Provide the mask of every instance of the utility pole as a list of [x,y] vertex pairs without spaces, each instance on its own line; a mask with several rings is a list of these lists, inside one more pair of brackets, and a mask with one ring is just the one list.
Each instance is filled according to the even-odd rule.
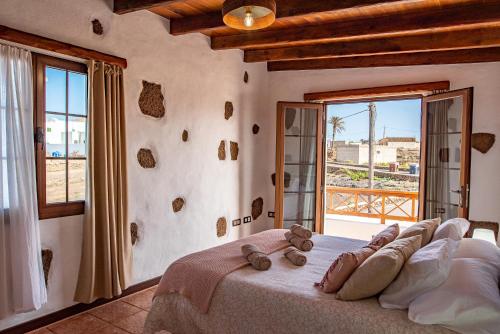
[[[375,126],[377,114],[376,113],[376,107],[374,103],[370,102],[368,107],[369,111],[369,160],[368,185],[369,189],[373,189],[374,170],[375,158]],[[371,196],[369,196],[368,212],[371,212],[372,200]]]
[[377,114],[376,113],[376,105],[371,101],[368,107],[369,111],[369,189],[373,189],[374,168],[375,160],[375,126]]

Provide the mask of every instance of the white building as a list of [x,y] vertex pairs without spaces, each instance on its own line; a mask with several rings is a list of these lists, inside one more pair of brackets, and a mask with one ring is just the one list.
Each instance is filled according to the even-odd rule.
[[[369,144],[348,144],[346,145],[342,145],[336,146],[337,152],[336,160],[339,162],[347,162],[357,164],[367,164],[369,161]],[[384,145],[375,145],[375,163],[389,163],[397,161],[397,148]]]

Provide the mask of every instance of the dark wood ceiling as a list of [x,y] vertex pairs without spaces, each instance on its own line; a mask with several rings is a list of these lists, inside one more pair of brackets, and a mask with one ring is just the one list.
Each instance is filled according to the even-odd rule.
[[211,46],[213,50],[232,49],[244,49],[244,61],[249,62],[268,62],[269,71],[289,70],[413,65],[500,61],[500,0],[286,0],[277,0],[277,18],[275,23],[267,29],[251,32],[241,32],[225,26],[222,21],[221,10],[224,0],[175,0],[171,1],[149,0],[114,0],[114,12],[120,14],[147,9],[170,20],[170,33],[174,35],[193,33],[203,33],[211,38]]

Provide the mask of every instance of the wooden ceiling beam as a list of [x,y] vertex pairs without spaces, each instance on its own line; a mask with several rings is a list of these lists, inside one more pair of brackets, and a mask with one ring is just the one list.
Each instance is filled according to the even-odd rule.
[[460,50],[424,52],[367,56],[314,59],[285,61],[268,62],[268,71],[308,70],[323,69],[357,68],[401,66],[422,65],[455,64],[489,62],[495,62],[500,61],[500,47],[494,47],[492,48],[487,48]]
[[245,62],[255,62],[285,60],[292,60],[312,58],[324,58],[350,56],[371,55],[393,53],[446,50],[500,46],[500,25],[484,28],[476,28],[453,31],[445,31],[407,36],[379,38],[372,39],[312,45],[282,48],[246,50],[244,54],[244,58]]
[[410,13],[400,13],[377,17],[331,23],[279,30],[273,30],[259,31],[242,34],[225,36],[215,36],[211,38],[211,45],[214,50],[238,48],[245,49],[286,46],[287,45],[300,45],[331,42],[344,38],[373,37],[377,35],[402,33],[485,23],[500,22],[500,0],[478,1],[475,3],[470,3],[445,7],[439,9],[426,10]]
[[164,0],[114,0],[113,9],[114,13],[119,14],[124,14],[140,10],[148,9],[159,6],[165,5],[179,1],[177,0],[172,0],[168,1]]
[[[400,2],[403,0],[323,0],[319,1],[303,0],[276,0],[277,6],[276,20],[279,22],[281,19],[300,16],[312,15],[325,12],[329,12],[368,6],[388,4],[395,2]],[[222,17],[221,11],[215,11],[202,15],[188,16],[183,18],[171,19],[170,26],[170,33],[174,35],[178,35],[215,29],[221,28],[225,27]]]
[[6,26],[0,25],[0,40],[3,40],[39,49],[45,50],[83,59],[91,59],[108,63],[108,64],[117,65],[123,68],[127,68],[127,60],[123,58],[82,47],[48,38],[43,36],[37,35],[11,28]]

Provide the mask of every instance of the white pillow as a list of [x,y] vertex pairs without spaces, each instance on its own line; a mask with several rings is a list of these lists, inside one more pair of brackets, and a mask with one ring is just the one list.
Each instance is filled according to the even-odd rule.
[[469,229],[470,225],[469,221],[463,218],[453,218],[443,223],[438,227],[434,233],[432,240],[433,241],[446,238],[450,238],[454,240],[461,240],[465,234]]
[[459,241],[459,246],[457,250],[454,255],[455,258],[474,258],[481,259],[485,261],[498,267],[500,267],[500,248],[494,245],[487,241],[478,239],[472,239],[466,238]]
[[460,333],[468,334],[485,333],[498,334],[500,329],[500,300],[498,282],[499,268],[482,260],[466,258],[468,259],[454,259],[448,279],[441,285],[423,294],[410,303],[408,315],[409,319],[420,324],[439,324]]
[[379,301],[382,307],[392,309],[407,309],[411,301],[420,295],[442,284],[448,277],[452,262],[453,256],[458,247],[458,241],[447,238],[431,243],[415,252],[405,264],[397,279],[389,285],[380,296]]

